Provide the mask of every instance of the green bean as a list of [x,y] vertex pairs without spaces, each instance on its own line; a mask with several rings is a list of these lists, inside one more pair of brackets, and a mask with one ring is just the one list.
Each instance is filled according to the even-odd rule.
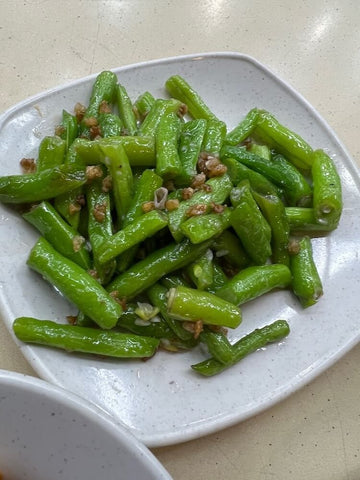
[[75,230],[71,226],[66,223],[50,203],[43,201],[22,216],[37,229],[52,246],[60,253],[85,269],[90,269],[90,258],[89,253],[86,247],[85,239]]
[[271,254],[273,263],[282,263],[289,266],[289,253],[288,248],[290,228],[288,219],[286,215],[285,207],[282,201],[277,196],[269,195],[261,195],[255,192],[252,193],[264,216],[271,228]]
[[154,137],[156,133],[157,128],[161,118],[171,113],[180,114],[182,107],[182,103],[175,99],[165,100],[161,99],[157,99],[154,103],[151,108],[138,130],[138,134],[141,136],[150,137]]
[[80,220],[80,215],[82,208],[83,191],[83,187],[78,187],[66,192],[56,196],[54,200],[54,207],[59,213],[75,230],[79,230]]
[[249,183],[246,181],[240,183],[238,187],[231,192],[231,201],[235,207],[231,214],[230,220],[231,224],[239,238],[247,254],[255,264],[264,264],[271,254],[271,228],[261,212],[254,199],[250,190]]
[[204,290],[211,286],[213,282],[214,275],[213,262],[213,252],[209,249],[195,261],[190,264],[186,267],[186,272],[192,281],[199,290]]
[[66,142],[57,136],[46,136],[41,142],[39,147],[39,151],[38,158],[36,164],[36,173],[39,173],[50,168],[61,165],[64,161],[66,145]]
[[79,126],[76,117],[67,112],[68,111],[63,110],[62,117],[62,121],[60,125],[60,136],[65,142],[65,148],[67,152],[79,133]]
[[174,75],[166,81],[165,86],[169,94],[173,97],[179,100],[183,103],[187,105],[189,113],[194,119],[201,118],[208,120],[212,119],[216,119],[216,117],[205,103],[200,96],[188,83],[185,79],[178,75]]
[[118,136],[122,135],[123,129],[123,124],[119,116],[115,114],[109,113],[103,113],[98,116],[98,123],[100,128],[101,136],[104,138]]
[[200,153],[207,124],[206,120],[202,119],[196,119],[185,123],[180,134],[179,147],[179,156],[182,166],[182,170],[175,180],[177,185],[183,186],[187,186],[191,183],[192,179],[197,173],[197,164]]
[[146,258],[131,266],[128,270],[117,277],[108,285],[107,290],[114,293],[118,298],[125,298],[130,299],[147,289],[156,282],[164,275],[175,271],[185,266],[193,261],[207,249],[211,242],[203,242],[202,244],[192,245],[187,239],[179,243],[173,243],[150,254]]
[[203,215],[191,217],[182,223],[180,227],[182,233],[195,244],[200,243],[213,237],[218,235],[231,226],[230,220],[232,209],[230,208],[225,208],[223,212],[219,213],[210,213]]
[[306,308],[315,304],[323,294],[323,289],[321,280],[315,263],[313,257],[311,242],[309,237],[303,237],[301,240],[292,240],[292,251],[296,251],[290,257],[290,267],[292,275],[292,288],[295,294],[299,299],[303,307]]
[[29,317],[20,317],[14,320],[13,327],[14,333],[21,341],[49,346],[72,352],[78,352],[94,354],[104,356],[123,358],[138,358],[151,357],[155,352],[159,344],[159,340],[151,337],[147,337],[115,331],[104,331],[99,329],[69,325],[64,325],[48,320],[40,320]]
[[102,328],[106,329],[114,327],[122,312],[122,308],[104,289],[95,279],[79,266],[56,251],[45,239],[41,237],[32,249],[27,262],[28,266],[43,276],[47,281],[53,285],[68,299],[93,320]]
[[182,171],[182,166],[180,160],[178,151],[179,145],[179,140],[181,128],[181,123],[180,119],[176,114],[171,112],[171,113],[162,116],[159,121],[156,131],[155,139],[156,153],[156,173],[166,180],[173,179],[179,175]]
[[99,178],[86,187],[87,212],[88,220],[87,229],[88,237],[91,247],[93,259],[93,266],[95,270],[95,274],[101,284],[106,284],[112,276],[115,270],[116,262],[111,260],[105,263],[100,262],[99,257],[101,246],[108,238],[112,236],[113,224],[111,212],[110,195],[108,191],[104,190],[103,186],[104,178]]
[[64,164],[53,168],[45,170],[39,173],[23,175],[13,175],[0,177],[0,201],[4,203],[32,203],[53,198],[61,194],[72,190],[77,187],[85,184],[87,180],[86,168],[80,168],[75,165],[70,165]]
[[161,314],[165,321],[169,327],[178,338],[186,342],[190,342],[193,346],[198,342],[194,339],[192,333],[184,329],[181,322],[172,318],[168,313],[167,305],[168,301],[168,289],[158,283],[156,283],[147,290],[147,294],[149,298],[153,305],[159,308]]
[[219,157],[220,153],[226,134],[226,124],[218,119],[208,119],[206,128],[201,149],[208,154],[212,156]]
[[234,186],[237,186],[240,182],[244,180],[248,180],[253,191],[255,191],[263,195],[276,195],[281,198],[281,193],[280,189],[271,182],[263,175],[249,168],[233,158],[226,158],[222,158],[222,162],[227,168],[227,172],[232,181]]
[[97,118],[99,114],[99,108],[102,102],[104,101],[110,104],[114,102],[115,98],[117,81],[117,77],[113,72],[109,71],[103,71],[97,76],[92,88],[89,104],[86,110],[85,115],[82,121],[83,126],[87,118],[93,117]]
[[282,189],[289,206],[301,206],[306,207],[311,205],[312,197],[312,191],[304,176],[288,161],[281,155],[277,154],[273,156],[272,160],[270,161],[248,151],[243,147],[234,147],[225,145],[221,152],[221,157],[233,158],[242,163],[246,166],[265,176],[270,181]]
[[265,159],[270,161],[272,156],[271,151],[271,149],[266,145],[260,145],[255,143],[251,143],[249,148],[247,146],[248,151],[257,155]]
[[220,259],[224,259],[228,264],[233,266],[239,269],[243,268],[249,265],[250,260],[243,247],[238,237],[233,233],[229,230],[225,230],[218,237],[213,240],[212,247],[216,252],[216,256]]
[[286,216],[288,220],[291,233],[302,232],[326,232],[334,230],[334,225],[322,224],[318,223],[315,217],[314,208],[294,207],[285,207]]
[[116,90],[116,96],[119,113],[121,119],[125,129],[126,135],[133,136],[137,134],[137,123],[135,113],[134,114],[132,103],[129,97],[125,87],[122,85],[117,85]]
[[195,289],[182,286],[169,289],[168,300],[168,311],[169,315],[178,320],[184,320],[192,322],[200,321],[205,324],[216,325],[232,328],[236,328],[241,323],[242,317],[239,308],[227,301],[211,293]]
[[208,349],[211,356],[219,362],[226,365],[232,362],[233,356],[232,346],[229,341],[225,334],[221,332],[215,332],[207,330],[200,333],[200,340],[205,343]]
[[264,110],[259,110],[259,114],[254,132],[257,138],[260,138],[262,142],[281,153],[296,167],[302,170],[310,170],[312,163],[312,149],[308,143],[299,135],[279,123],[277,119],[271,114]]
[[100,263],[103,264],[108,262],[133,246],[152,236],[161,229],[167,226],[167,216],[162,212],[154,210],[143,215],[136,220],[103,241],[99,248],[98,258]]
[[132,167],[154,167],[156,162],[155,149],[155,142],[153,138],[138,136],[121,136],[119,137],[112,137],[91,141],[87,140],[83,140],[77,144],[76,149],[77,155],[82,162],[89,165],[104,162],[106,147],[118,148],[120,144],[124,148]]
[[[123,228],[137,219],[144,213],[143,208],[143,204],[150,201],[153,201],[155,193],[162,185],[162,178],[157,175],[154,171],[146,169],[144,170],[135,186],[134,194],[123,222]],[[117,261],[117,268],[120,273],[126,270],[132,262],[138,249],[138,246],[134,246],[124,254],[120,255]]]
[[216,291],[216,295],[236,305],[241,305],[246,302],[258,297],[266,293],[275,288],[285,288],[289,286],[291,281],[291,273],[288,267],[282,264],[268,264],[270,265],[250,266],[242,270],[238,273],[223,286]]
[[314,213],[317,223],[328,226],[333,229],[337,228],[340,218],[342,210],[342,199],[341,182],[335,166],[331,158],[322,150],[316,150],[313,155],[312,175],[314,195],[313,202]]
[[151,93],[147,91],[146,91],[137,98],[134,104],[134,109],[142,121],[145,118],[149,112],[155,101],[155,99]]
[[237,145],[244,141],[251,134],[255,128],[259,114],[258,109],[255,108],[249,111],[243,120],[232,130],[227,134],[225,142],[230,145]]
[[214,261],[213,264],[213,276],[211,285],[206,289],[211,293],[214,293],[220,288],[224,286],[228,280],[227,276],[226,275],[219,264]]
[[169,212],[169,226],[171,233],[176,241],[180,241],[183,236],[181,229],[181,224],[186,220],[190,207],[201,205],[205,205],[208,210],[210,209],[212,203],[219,204],[223,203],[229,195],[232,187],[232,184],[227,174],[222,175],[224,176],[211,178],[205,183],[211,188],[211,192],[201,191],[197,191],[190,199],[180,202],[178,209]]
[[270,343],[278,341],[285,337],[291,332],[288,323],[284,320],[277,320],[271,324],[255,330],[242,338],[232,346],[233,358],[231,362],[225,364],[220,362],[214,358],[212,358],[191,366],[192,369],[205,376],[211,376],[216,374],[237,363],[246,356]]
[[117,215],[118,224],[122,225],[123,222],[130,205],[133,192],[133,176],[130,164],[124,147],[120,144],[116,146],[111,145],[101,146],[104,156],[104,163],[108,169],[112,179],[112,192],[113,194],[115,207]]

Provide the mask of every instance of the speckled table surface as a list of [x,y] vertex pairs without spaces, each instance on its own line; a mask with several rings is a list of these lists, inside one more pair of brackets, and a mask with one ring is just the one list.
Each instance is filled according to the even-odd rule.
[[[201,2],[140,0],[38,1],[0,0],[0,38],[1,46],[0,69],[0,111],[36,93],[101,70],[152,59],[189,53],[213,51],[238,51],[255,57],[292,85],[315,107],[337,133],[355,160],[360,158],[358,137],[360,88],[360,36],[358,26],[360,19],[360,7],[357,1],[346,0],[339,2],[332,0],[293,2],[289,0],[281,1],[205,0]],[[240,424],[204,438],[179,445],[155,449],[154,453],[176,480],[189,479],[240,479],[265,480],[270,479],[357,480],[360,476],[360,348],[356,347],[335,365],[312,382],[276,406]],[[35,375],[0,321],[0,368]]]

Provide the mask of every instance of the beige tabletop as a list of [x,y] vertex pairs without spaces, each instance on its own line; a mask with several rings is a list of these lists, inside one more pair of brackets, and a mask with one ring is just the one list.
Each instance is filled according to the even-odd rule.
[[[197,0],[82,0],[0,0],[0,111],[38,92],[102,70],[142,61],[181,54],[214,51],[235,51],[249,54],[264,63],[301,93],[319,112],[336,132],[356,161],[360,159],[359,135],[360,127],[360,3],[356,0],[305,0],[298,2],[291,0]],[[311,383],[274,407],[236,426],[206,437],[180,445],[155,449],[154,453],[176,480],[242,479],[261,480],[277,479],[356,480],[360,478],[360,347],[355,347],[350,353]],[[37,376],[24,359],[0,320],[0,368]]]

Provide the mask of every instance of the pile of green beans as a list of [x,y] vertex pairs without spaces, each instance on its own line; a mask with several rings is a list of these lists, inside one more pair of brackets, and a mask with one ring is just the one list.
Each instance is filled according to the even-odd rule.
[[133,101],[113,71],[103,71],[96,77],[87,106],[75,105],[74,114],[64,111],[54,134],[43,139],[39,147],[35,172],[0,177],[0,202],[21,205],[22,216],[41,234],[28,256],[27,265],[59,290],[76,308],[69,321],[18,317],[12,325],[19,340],[70,351],[124,358],[151,357],[160,348],[173,352],[205,344],[210,357],[192,367],[199,375],[212,376],[235,364],[248,354],[289,335],[289,324],[283,319],[261,319],[258,327],[232,345],[227,337],[227,329],[236,329],[242,321],[241,305],[275,289],[286,289],[299,298],[299,309],[316,304],[324,291],[312,252],[311,237],[333,231],[338,226],[342,209],[341,183],[333,161],[323,150],[313,150],[304,139],[282,124],[269,112],[254,108],[231,130],[210,109],[194,88],[180,75],[171,76],[165,83],[167,98],[156,98],[148,90]]

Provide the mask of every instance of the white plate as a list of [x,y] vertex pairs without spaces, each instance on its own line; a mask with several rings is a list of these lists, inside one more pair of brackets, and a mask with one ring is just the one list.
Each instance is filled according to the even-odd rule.
[[[334,133],[319,115],[298,93],[255,60],[247,56],[234,53],[214,53],[173,58],[114,69],[133,99],[147,89],[157,96],[165,96],[164,83],[171,74],[181,74],[194,86],[215,113],[231,128],[253,107],[264,108],[274,113],[280,121],[299,133],[315,148],[326,148],[336,162],[343,182],[344,210],[339,228],[328,236],[313,240],[314,253],[326,293],[316,306],[303,310],[290,292],[274,292],[243,307],[243,324],[229,336],[232,341],[255,328],[279,318],[288,319],[292,332],[286,340],[253,354],[234,367],[213,378],[202,378],[190,369],[190,365],[204,358],[199,350],[179,354],[159,353],[149,361],[117,361],[71,354],[42,347],[19,345],[27,359],[40,376],[87,398],[127,425],[136,436],[150,446],[168,445],[205,435],[245,419],[267,408],[296,390],[333,363],[359,341],[359,313],[358,290],[360,275],[360,262],[358,256],[358,242],[360,237],[359,194],[359,174],[351,159]],[[35,242],[37,234],[6,206],[0,206],[0,267],[2,274],[0,288],[2,315],[10,330],[14,317],[23,315],[63,320],[65,315],[77,312],[36,274],[28,269],[25,264],[30,249]],[[17,173],[19,159],[35,155],[41,137],[52,132],[60,117],[63,108],[71,111],[77,100],[86,104],[94,76],[45,93],[17,105],[1,117],[0,129],[1,175]]]
[[143,445],[123,427],[115,424],[112,418],[94,406],[77,396],[41,380],[28,376],[0,370],[0,472],[5,480],[35,479],[40,480],[61,480],[65,479],[78,480],[96,480],[103,478],[110,480],[171,480],[170,476],[147,448]]

